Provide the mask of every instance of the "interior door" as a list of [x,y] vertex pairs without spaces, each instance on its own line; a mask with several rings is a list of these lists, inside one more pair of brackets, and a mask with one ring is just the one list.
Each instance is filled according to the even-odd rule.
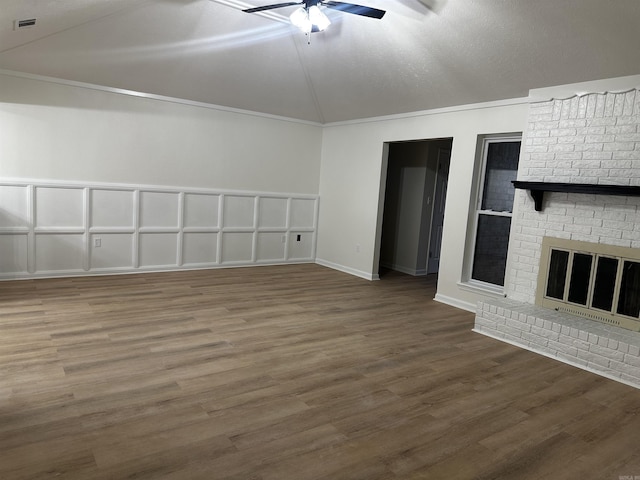
[[438,169],[436,177],[436,181],[432,219],[432,225],[431,229],[427,267],[427,274],[437,273],[439,270],[439,266],[444,218],[445,203],[448,181],[451,151],[447,149],[438,149]]

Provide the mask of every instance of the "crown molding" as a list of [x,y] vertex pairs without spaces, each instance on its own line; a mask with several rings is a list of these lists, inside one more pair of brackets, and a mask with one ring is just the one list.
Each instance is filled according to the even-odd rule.
[[390,115],[349,120],[335,122],[331,122],[323,124],[324,127],[329,127],[351,125],[399,120],[427,116],[476,110],[527,104],[531,103],[528,97],[522,97],[518,98],[514,98],[488,102],[469,104],[425,110]]
[[541,88],[530,90],[529,99],[530,103],[538,103],[553,100],[564,100],[576,97],[581,97],[586,95],[595,93],[600,94],[605,94],[609,93],[614,94],[625,93],[640,88],[640,75],[632,75],[630,76],[620,77],[570,84]]
[[282,116],[224,106],[178,98],[104,86],[82,82],[16,71],[0,69],[0,75],[26,79],[61,85],[87,89],[127,96],[196,107],[237,114],[263,118],[280,121],[320,127],[323,127],[322,123]]

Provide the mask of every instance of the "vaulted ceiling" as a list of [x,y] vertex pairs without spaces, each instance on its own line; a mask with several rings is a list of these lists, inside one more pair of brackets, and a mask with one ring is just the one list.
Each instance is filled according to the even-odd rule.
[[[0,15],[0,69],[10,70],[256,111],[322,123],[402,113],[449,106],[528,96],[529,89],[640,73],[640,0],[436,0],[425,1],[434,9],[427,8],[422,0],[359,0],[354,2],[388,11],[381,21],[327,9],[327,14],[333,23],[328,30],[307,37],[286,21],[293,8],[283,8],[266,15],[242,13],[241,8],[276,3],[268,0],[161,0],[2,0]],[[36,26],[14,31],[14,20],[36,18]]]

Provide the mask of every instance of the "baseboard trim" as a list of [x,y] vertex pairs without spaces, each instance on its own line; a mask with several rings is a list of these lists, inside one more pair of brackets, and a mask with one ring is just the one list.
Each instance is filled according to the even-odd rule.
[[372,281],[379,280],[379,274],[373,274],[338,264],[325,260],[316,258],[315,263],[322,266],[326,267],[368,280]]
[[279,266],[305,264],[315,263],[313,259],[300,259],[302,260],[275,261],[271,262],[263,261],[252,263],[248,262],[238,263],[210,264],[203,264],[199,265],[195,264],[180,267],[167,265],[154,267],[144,267],[134,268],[130,267],[106,269],[99,269],[87,271],[81,270],[57,271],[44,271],[31,274],[26,272],[22,272],[0,275],[0,282],[40,279],[65,278],[78,277],[107,276],[140,274],[151,273],[160,273],[223,269],[232,268],[240,268],[270,266]]
[[380,266],[388,269],[413,276],[422,276],[426,275],[426,269],[412,269],[401,265],[385,263],[380,262]]
[[438,302],[442,303],[458,308],[474,313],[476,312],[476,304],[475,304],[437,293],[433,299]]

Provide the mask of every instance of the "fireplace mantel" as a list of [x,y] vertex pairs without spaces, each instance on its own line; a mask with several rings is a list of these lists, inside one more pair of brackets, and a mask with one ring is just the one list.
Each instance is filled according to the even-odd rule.
[[542,211],[544,194],[546,192],[556,192],[604,195],[631,196],[640,196],[640,186],[614,185],[601,185],[589,184],[567,183],[541,182],[530,181],[512,181],[514,187],[518,189],[525,189],[529,191],[535,203],[535,211]]

